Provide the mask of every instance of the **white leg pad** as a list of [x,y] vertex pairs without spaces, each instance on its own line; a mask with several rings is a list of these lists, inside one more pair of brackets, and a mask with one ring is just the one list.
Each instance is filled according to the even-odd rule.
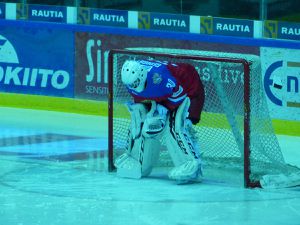
[[144,148],[144,152],[142,162],[142,176],[148,176],[152,171],[153,167],[156,163],[159,157],[160,147],[160,143],[157,139],[153,138],[146,138],[145,141]]
[[131,119],[131,125],[130,130],[131,128],[131,134],[133,139],[138,138],[140,135],[141,134],[142,124],[146,117],[147,111],[146,107],[144,104],[140,103],[128,103],[127,106],[129,113],[130,111]]
[[157,139],[153,138],[145,138],[143,135],[136,139],[135,139],[133,144],[132,149],[127,149],[127,152],[122,155],[116,159],[115,164],[117,168],[117,175],[121,177],[133,178],[138,179],[142,177],[148,176],[151,172],[154,165],[158,159],[160,147],[160,143]]
[[186,161],[195,160],[199,162],[200,163],[201,161],[198,146],[196,146],[196,142],[190,133],[184,128],[180,128],[176,126],[175,125],[175,121],[174,114],[176,113],[171,113],[169,120],[168,118],[167,126],[168,126],[164,133],[166,141],[166,145],[168,149],[170,155],[175,165],[175,166],[179,166],[186,162]]
[[166,144],[170,155],[174,163],[175,167],[174,169],[170,171],[169,176],[172,179],[176,180],[176,181],[185,183],[191,181],[201,180],[202,172],[201,161],[199,151],[196,145],[195,140],[192,140],[191,135],[187,129],[185,125],[187,114],[187,110],[189,106],[189,102],[188,97],[177,110],[171,113],[168,119],[167,126],[165,133]]
[[135,179],[139,179],[142,177],[142,173],[141,164],[135,159],[126,153],[123,154],[115,160],[115,165],[117,168],[117,175],[120,177],[131,178]]

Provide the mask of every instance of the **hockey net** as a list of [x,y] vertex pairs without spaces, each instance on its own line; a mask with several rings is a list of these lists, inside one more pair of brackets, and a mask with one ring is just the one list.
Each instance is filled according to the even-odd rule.
[[[247,187],[254,187],[261,186],[260,181],[264,176],[269,175],[283,174],[287,175],[299,172],[298,168],[290,166],[285,163],[276,137],[274,133],[262,85],[260,61],[258,56],[252,55],[189,50],[150,48],[112,50],[109,54],[109,92],[109,170],[114,171],[113,161],[116,157],[124,152],[126,144],[128,130],[130,126],[130,116],[124,104],[132,100],[121,80],[120,71],[125,60],[152,59],[174,63],[183,62],[193,65],[199,73],[205,88],[206,100],[200,124],[195,127],[203,162],[204,177],[222,181],[232,180],[241,182]],[[162,140],[162,144],[159,162],[157,167],[173,167],[172,162]]]

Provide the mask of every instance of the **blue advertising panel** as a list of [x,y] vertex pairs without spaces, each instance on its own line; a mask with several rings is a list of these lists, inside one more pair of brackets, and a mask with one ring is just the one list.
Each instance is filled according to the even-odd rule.
[[254,22],[250,20],[229,19],[220,18],[214,18],[214,34],[221,35],[235,36],[248,37],[253,37],[254,31]]
[[91,9],[90,12],[90,24],[95,25],[111,26],[124,27],[128,27],[128,13],[127,11],[115,10],[105,10],[95,9]]
[[282,22],[278,22],[278,38],[285,39],[300,40],[300,23],[292,23]]
[[0,19],[5,19],[5,3],[0,3]]
[[2,26],[0,33],[0,91],[7,92],[30,94],[36,94],[54,96],[73,97],[74,87],[73,69],[74,65],[74,44],[72,32],[36,26],[32,27]]
[[234,19],[221,18],[207,17],[201,17],[201,33],[206,34],[224,35],[229,36],[251,37],[255,36],[254,35],[254,22],[250,20]]
[[78,13],[78,22],[81,24],[87,24],[96,25],[107,26],[124,27],[128,27],[128,11],[116,10],[111,10],[95,9],[83,8],[79,8]]
[[276,21],[268,20],[264,22],[264,37],[269,38],[276,38],[285,39],[296,40],[300,40],[300,23],[294,23],[282,22]]
[[67,19],[67,12],[66,7],[60,6],[54,6],[36,5],[28,5],[28,19],[33,20],[43,21],[52,22],[57,22],[66,23]]
[[138,18],[138,27],[141,29],[148,29],[163,30],[172,31],[189,32],[189,23],[190,25],[189,16],[187,15],[180,15],[170,14],[156,13],[140,12]]

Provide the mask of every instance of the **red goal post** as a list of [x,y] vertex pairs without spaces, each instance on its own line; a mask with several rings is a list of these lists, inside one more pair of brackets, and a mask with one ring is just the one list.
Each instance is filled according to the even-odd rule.
[[[202,118],[199,126],[195,126],[199,140],[199,144],[204,163],[204,177],[206,170],[211,172],[213,178],[224,177],[223,171],[234,174],[240,171],[245,187],[260,187],[260,177],[266,174],[275,174],[287,169],[273,130],[267,107],[263,90],[260,68],[260,62],[257,56],[240,54],[174,49],[144,48],[137,49],[117,49],[109,51],[108,60],[109,94],[109,125],[108,160],[109,171],[115,170],[113,162],[116,156],[124,152],[126,143],[127,133],[130,123],[129,115],[124,105],[132,99],[121,81],[120,73],[122,65],[126,59],[153,59],[162,61],[191,63],[198,71],[206,89],[206,101]],[[163,146],[159,166],[171,166],[170,160]],[[238,75],[242,80],[238,83],[226,83],[222,77],[229,77],[230,70],[235,81]],[[221,171],[216,172],[217,168]]]

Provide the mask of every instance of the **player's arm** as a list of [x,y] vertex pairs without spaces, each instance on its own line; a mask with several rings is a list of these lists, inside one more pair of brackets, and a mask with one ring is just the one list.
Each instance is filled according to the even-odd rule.
[[170,65],[169,68],[178,81],[178,84],[182,86],[185,92],[190,99],[189,115],[189,119],[191,120],[193,124],[197,124],[200,120],[201,114],[203,107],[205,99],[205,94],[204,87],[202,83],[199,75],[195,68],[192,65],[183,63],[180,63],[176,66],[174,66]]
[[193,94],[189,96],[190,100],[191,103],[190,104],[188,120],[189,118],[193,124],[197,124],[200,121],[201,113],[203,109],[205,98],[205,94],[204,89],[202,83],[200,85],[201,80],[199,78],[199,83],[197,89],[196,87],[196,91],[192,93]]
[[200,120],[202,110],[204,105],[205,97],[205,90],[199,75],[195,68],[193,66],[189,65],[186,70],[187,78],[185,81],[187,81],[187,83],[188,87],[186,88],[188,96],[190,99],[189,115],[188,117],[191,121],[193,124],[197,124]]

